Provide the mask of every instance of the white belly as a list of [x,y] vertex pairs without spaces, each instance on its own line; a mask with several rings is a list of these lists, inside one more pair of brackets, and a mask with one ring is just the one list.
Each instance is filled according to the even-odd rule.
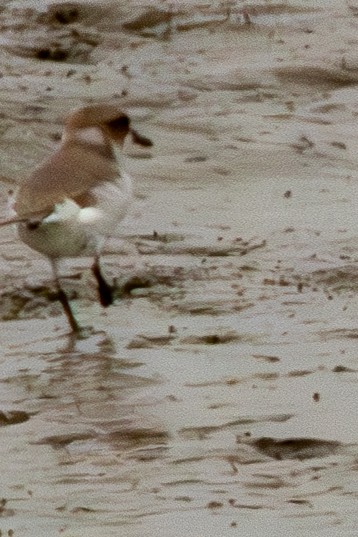
[[18,227],[18,232],[21,239],[29,246],[33,249],[51,258],[68,257],[75,257],[85,254],[89,246],[89,238],[82,228],[75,228],[67,223],[60,222],[58,223],[41,223],[36,229],[27,227],[27,224],[20,224]]
[[47,217],[38,222],[22,223],[18,226],[19,236],[26,244],[35,250],[51,258],[70,257],[85,255],[99,254],[100,249],[106,237],[110,235],[128,211],[132,196],[130,179],[127,175],[121,183],[105,182],[91,190],[90,195],[95,200],[91,207],[82,208],[73,201],[68,199],[61,203],[56,205],[53,212]]

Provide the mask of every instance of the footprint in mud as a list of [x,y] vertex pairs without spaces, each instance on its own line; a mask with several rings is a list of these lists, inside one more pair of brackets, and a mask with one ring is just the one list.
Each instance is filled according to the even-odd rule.
[[344,445],[338,441],[334,441],[306,438],[290,438],[281,440],[268,437],[262,437],[260,438],[251,440],[248,442],[260,452],[268,456],[278,460],[293,459],[303,460],[306,459],[326,457],[341,451],[344,450]]
[[9,52],[17,56],[34,58],[38,60],[51,62],[93,64],[92,53],[100,43],[101,37],[94,32],[88,33],[88,27],[100,20],[102,9],[88,6],[84,3],[73,2],[54,3],[44,11],[38,8],[24,10],[18,9],[14,18],[14,11],[5,14],[4,18],[15,20],[18,26],[22,28],[21,39],[14,35],[6,46]]
[[34,413],[30,413],[23,411],[18,410],[16,411],[0,411],[0,427],[4,426],[20,424],[25,422],[29,420],[32,415],[34,415]]
[[[101,434],[91,432],[75,433],[48,436],[34,442],[34,444],[51,446],[54,450],[65,449],[72,445],[70,444],[81,445],[85,451],[87,445],[89,452],[93,447],[93,442],[99,442],[102,444],[111,444],[117,451],[126,447],[127,449],[144,448],[151,446],[163,447],[168,443],[169,437],[168,432],[157,428],[147,428],[125,427],[125,426],[115,430]],[[132,458],[150,456],[150,454],[146,455],[144,450],[139,453],[136,452],[131,455]],[[155,456],[154,451],[151,451],[151,456]]]
[[52,24],[58,24],[65,25],[74,23],[79,21],[81,17],[81,4],[74,2],[65,2],[62,4],[56,3],[51,6],[49,6],[46,15],[39,18],[44,22]]
[[201,345],[213,345],[231,343],[246,339],[235,331],[228,331],[220,333],[212,333],[204,335],[191,335],[186,337],[181,340],[181,343],[185,344],[196,345],[196,344]]

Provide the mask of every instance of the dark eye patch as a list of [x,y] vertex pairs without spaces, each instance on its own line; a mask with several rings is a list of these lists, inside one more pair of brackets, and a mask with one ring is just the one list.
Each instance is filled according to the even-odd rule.
[[27,230],[35,230],[39,228],[41,224],[41,220],[31,220],[26,223]]
[[107,123],[107,124],[112,130],[117,131],[129,131],[130,121],[128,117],[129,116],[123,115],[118,118]]

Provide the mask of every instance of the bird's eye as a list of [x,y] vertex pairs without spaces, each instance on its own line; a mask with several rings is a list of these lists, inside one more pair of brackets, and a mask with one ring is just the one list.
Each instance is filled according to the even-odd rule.
[[38,229],[41,223],[41,221],[39,220],[31,220],[26,223],[26,226],[28,230],[34,230]]
[[120,131],[120,132],[129,130],[130,121],[128,117],[129,116],[123,115],[111,121],[106,124],[113,130],[116,131]]

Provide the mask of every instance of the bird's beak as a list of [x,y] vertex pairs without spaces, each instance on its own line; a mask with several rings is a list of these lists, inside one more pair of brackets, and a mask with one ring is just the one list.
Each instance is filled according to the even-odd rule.
[[140,134],[135,130],[131,128],[130,130],[132,137],[133,142],[144,147],[151,147],[153,146],[153,142],[148,138]]

